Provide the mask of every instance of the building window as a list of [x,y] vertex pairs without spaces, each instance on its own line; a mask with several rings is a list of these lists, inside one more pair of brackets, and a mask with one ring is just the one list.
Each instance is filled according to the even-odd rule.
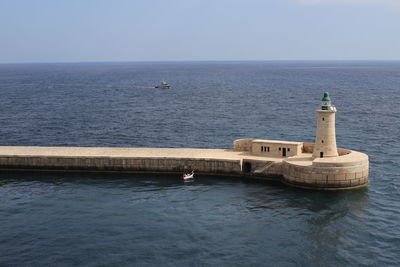
[[290,148],[287,148],[287,151],[290,152]]
[[324,117],[322,119],[324,122]]
[[267,147],[267,151],[270,152],[270,147]]
[[321,140],[322,143],[324,143],[324,140]]
[[281,151],[281,147],[279,147],[279,151]]

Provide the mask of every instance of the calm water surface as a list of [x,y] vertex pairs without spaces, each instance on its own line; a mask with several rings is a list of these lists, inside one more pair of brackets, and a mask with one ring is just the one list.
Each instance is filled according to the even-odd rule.
[[[49,266],[81,266],[160,265],[174,266],[201,265],[276,265],[291,266],[400,265],[400,142],[400,62],[188,62],[184,63],[120,63],[0,65],[0,145],[104,146],[155,147],[207,147],[230,148],[234,139],[249,137],[313,142],[315,131],[315,111],[324,91],[328,89],[337,108],[337,146],[363,151],[370,156],[370,186],[365,189],[339,192],[323,192],[294,189],[275,183],[256,183],[228,177],[201,176],[192,183],[183,183],[179,177],[156,175],[31,173],[0,173],[0,265]],[[174,86],[169,90],[150,88],[164,79]]]

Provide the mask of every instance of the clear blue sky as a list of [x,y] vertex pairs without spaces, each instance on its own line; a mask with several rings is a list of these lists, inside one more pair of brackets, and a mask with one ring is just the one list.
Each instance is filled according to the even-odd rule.
[[295,60],[311,59],[400,60],[400,0],[0,0],[0,63],[35,62],[129,61],[206,60]]

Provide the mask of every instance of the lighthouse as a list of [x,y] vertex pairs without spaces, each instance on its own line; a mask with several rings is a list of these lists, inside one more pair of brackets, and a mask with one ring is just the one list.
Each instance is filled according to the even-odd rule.
[[336,141],[335,122],[335,118],[336,108],[331,104],[331,100],[328,92],[325,92],[322,101],[321,106],[316,110],[317,116],[317,123],[315,145],[314,144],[313,157],[315,158],[334,157],[338,156]]

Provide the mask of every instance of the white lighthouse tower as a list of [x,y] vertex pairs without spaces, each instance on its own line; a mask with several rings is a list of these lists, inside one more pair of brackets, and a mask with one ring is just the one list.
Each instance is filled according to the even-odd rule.
[[315,144],[313,152],[313,157],[316,158],[330,157],[334,157],[338,156],[336,141],[335,122],[335,118],[336,108],[331,105],[331,100],[328,92],[325,92],[322,101],[320,108],[316,110],[317,116],[317,120],[316,137]]

